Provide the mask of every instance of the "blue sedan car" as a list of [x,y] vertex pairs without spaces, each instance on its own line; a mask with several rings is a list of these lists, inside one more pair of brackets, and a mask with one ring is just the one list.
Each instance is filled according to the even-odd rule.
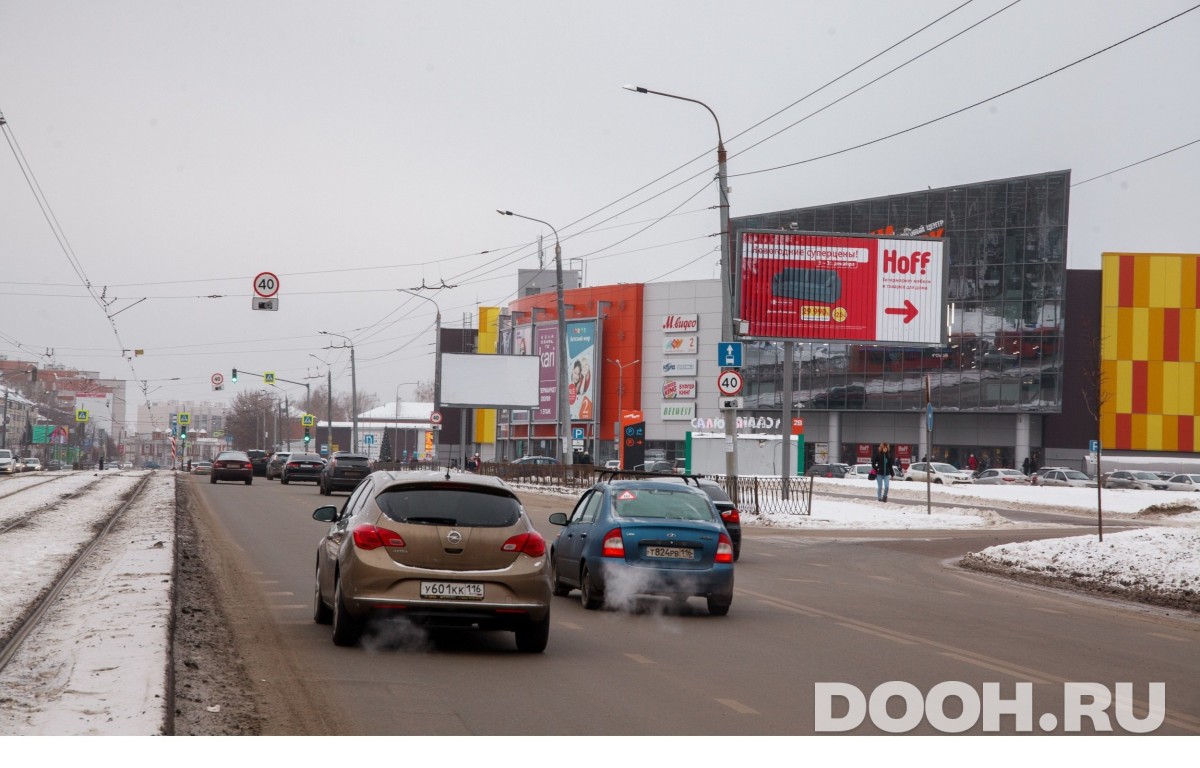
[[710,615],[726,615],[731,607],[734,583],[734,555],[732,542],[711,499],[697,487],[650,478],[602,481],[583,494],[569,517],[563,513],[553,514],[548,521],[563,527],[552,547],[553,594],[566,597],[572,589],[580,589],[582,604],[589,609],[627,604],[639,595],[661,595],[683,600],[695,595],[706,598]]

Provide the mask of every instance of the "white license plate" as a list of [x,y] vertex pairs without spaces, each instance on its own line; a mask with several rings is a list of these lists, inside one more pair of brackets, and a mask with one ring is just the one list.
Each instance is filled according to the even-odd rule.
[[693,559],[694,550],[690,548],[669,547],[655,546],[647,546],[645,549],[645,555],[650,558],[681,559]]
[[458,582],[421,582],[420,589],[421,598],[460,600],[484,600],[484,585],[480,583]]

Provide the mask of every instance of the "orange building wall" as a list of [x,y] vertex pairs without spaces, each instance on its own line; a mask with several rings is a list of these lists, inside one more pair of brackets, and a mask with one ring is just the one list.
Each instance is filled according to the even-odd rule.
[[[641,408],[641,365],[628,366],[628,363],[639,359],[643,325],[643,304],[644,286],[639,283],[582,288],[564,291],[567,320],[586,320],[602,316],[597,368],[602,371],[599,410],[599,439],[615,440],[613,426],[618,417],[618,367],[606,361],[619,359],[626,365],[621,406],[628,410]],[[516,325],[527,325],[536,306],[539,323],[557,320],[555,292],[548,292],[520,299],[509,304],[510,311],[517,313]],[[534,434],[539,437],[553,437],[554,425],[536,425]]]
[[1197,300],[1200,290],[1200,254],[1132,254],[1106,253],[1102,255],[1102,338],[1101,349],[1102,399],[1100,436],[1104,449],[1186,452],[1200,452],[1200,437],[1196,430],[1196,416],[1200,409],[1200,310]]

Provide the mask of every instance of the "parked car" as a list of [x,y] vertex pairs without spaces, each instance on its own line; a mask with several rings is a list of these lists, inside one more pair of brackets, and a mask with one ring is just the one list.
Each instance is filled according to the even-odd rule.
[[269,455],[266,450],[258,449],[251,449],[245,452],[249,457],[253,467],[253,475],[266,477],[266,469],[269,462]]
[[857,479],[868,480],[873,466],[869,463],[864,464],[856,464],[852,466],[846,476],[852,479]]
[[64,467],[64,463],[60,460],[52,459],[47,462],[46,467],[46,471],[61,471]]
[[132,462],[126,461],[121,464],[120,467],[123,470],[131,470],[134,468]]
[[160,469],[161,467],[160,463],[156,461],[152,460],[148,460],[144,462],[144,468],[153,470]]
[[334,491],[353,491],[361,481],[371,473],[369,458],[363,455],[346,452],[336,452],[329,457],[321,469],[318,481],[318,487],[321,494],[329,496]]
[[820,464],[814,464],[807,468],[804,474],[807,476],[840,479],[847,477],[850,473],[851,469],[848,465],[842,464],[833,464],[824,463]]
[[0,449],[0,474],[14,474],[19,471],[17,459],[14,456],[12,451],[8,449]]
[[972,473],[968,470],[961,470],[948,463],[936,462],[915,462],[909,466],[904,475],[904,480],[909,481],[931,482],[935,484],[969,484],[973,483]]
[[543,465],[554,465],[558,463],[554,458],[545,456],[524,456],[513,461],[512,464],[522,465],[526,464]]
[[1097,487],[1097,482],[1084,473],[1077,470],[1061,468],[1059,469],[1039,470],[1038,477],[1038,485],[1061,487]]
[[24,467],[24,471],[40,471],[44,469],[40,459],[36,457],[27,457],[21,460]]
[[314,621],[332,625],[334,644],[345,646],[357,643],[368,619],[378,612],[428,625],[514,631],[518,651],[540,654],[548,643],[550,624],[550,588],[546,545],[511,488],[497,477],[465,473],[409,472],[374,472],[362,481],[341,509],[331,505],[318,508],[312,517],[330,526],[317,548],[314,597]]
[[1031,479],[1020,471],[1015,469],[993,468],[978,472],[974,477],[974,483],[984,485],[1003,485],[1016,486],[1020,485],[1027,486],[1031,484]]
[[692,596],[705,597],[710,615],[726,615],[732,606],[734,579],[734,554],[732,541],[711,498],[696,488],[658,477],[601,481],[583,494],[571,514],[553,513],[549,523],[562,527],[551,551],[553,592],[562,597],[579,588],[584,608],[597,609],[608,603],[617,605],[638,595],[660,595],[683,601]]
[[213,465],[212,462],[205,460],[201,460],[197,461],[193,461],[191,465],[191,473],[197,475],[206,475],[211,474]]
[[222,480],[236,480],[241,481],[248,485],[252,484],[254,474],[252,460],[246,451],[226,451],[219,453],[213,463],[210,476],[210,483],[214,484]]
[[1200,474],[1176,474],[1167,480],[1167,490],[1176,491],[1195,492],[1200,491]]
[[319,454],[291,452],[281,470],[280,480],[282,484],[286,485],[290,483],[303,481],[308,482],[320,483],[321,474],[326,462]]
[[1158,477],[1155,473],[1148,471],[1118,470],[1105,475],[1104,487],[1116,489],[1120,488],[1146,490],[1167,490],[1167,482]]
[[272,455],[268,461],[265,477],[269,480],[281,478],[283,466],[287,461],[291,453],[289,452],[277,452]]

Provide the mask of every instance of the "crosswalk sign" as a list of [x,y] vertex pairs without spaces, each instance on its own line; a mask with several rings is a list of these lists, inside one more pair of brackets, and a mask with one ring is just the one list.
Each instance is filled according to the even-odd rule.
[[263,374],[264,382],[265,384],[274,385],[276,377],[274,372],[266,372]]
[[81,409],[76,410],[75,421],[81,423],[85,423],[89,421],[90,414],[89,410]]

